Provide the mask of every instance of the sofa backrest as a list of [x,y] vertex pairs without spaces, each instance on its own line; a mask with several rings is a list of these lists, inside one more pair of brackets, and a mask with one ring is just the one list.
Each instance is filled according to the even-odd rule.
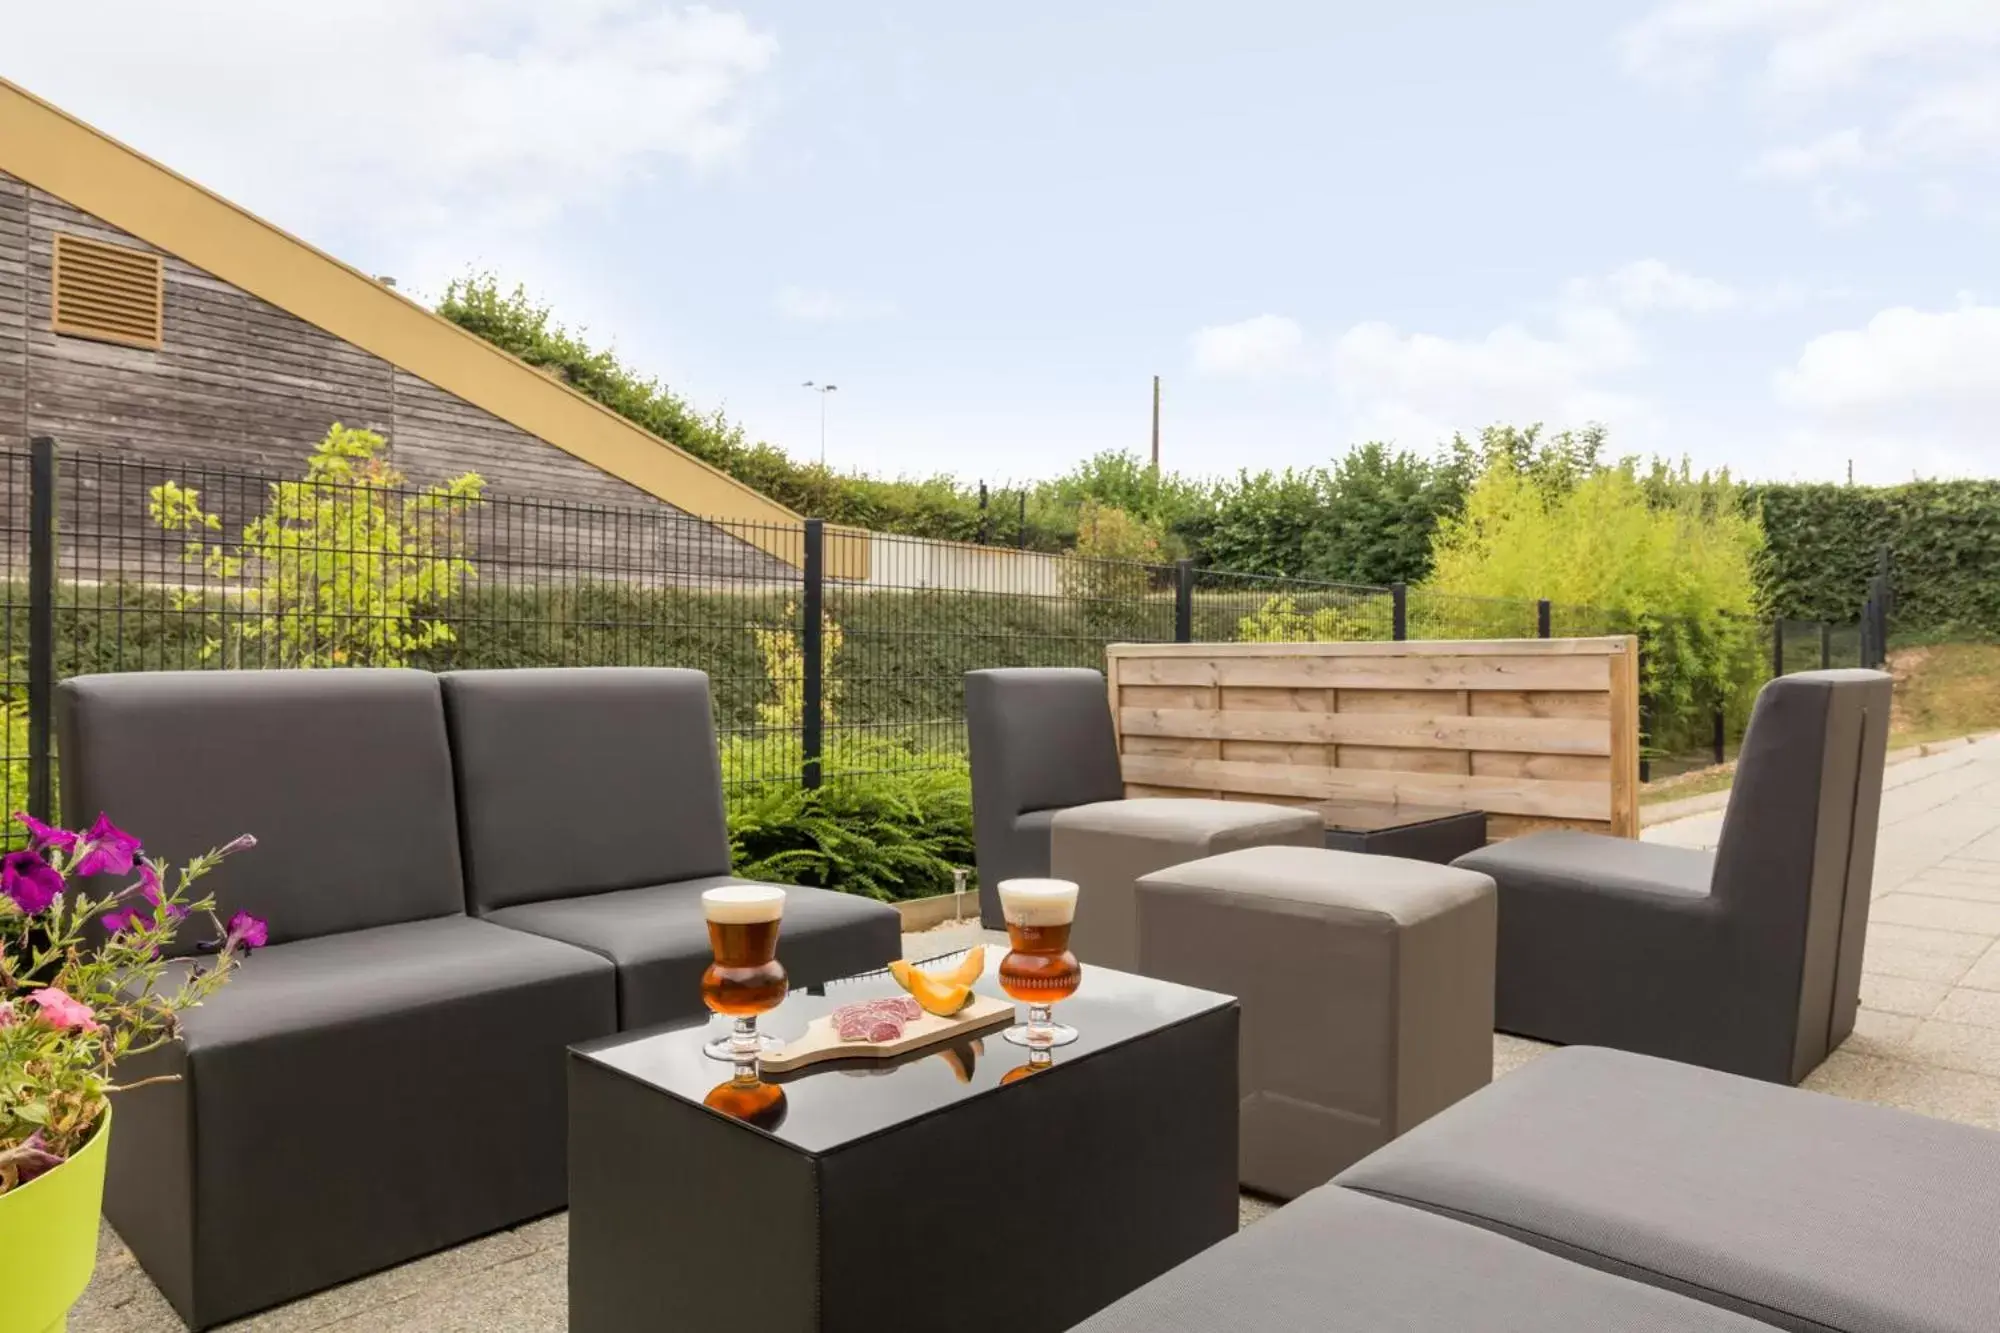
[[977,813],[1010,820],[1021,814],[1123,798],[1123,784],[1104,676],[1095,670],[1066,668],[1008,668],[968,671],[964,683],[970,760]]
[[[396,669],[153,672],[87,675],[62,682],[57,692],[62,813],[68,826],[85,826],[101,812],[144,842],[147,853],[178,865],[245,832],[257,837],[255,849],[230,858],[196,888],[216,893],[224,919],[239,909],[266,919],[275,943],[464,912],[451,767],[438,681],[426,672]],[[181,932],[184,948],[206,933],[191,926]]]
[[1853,1024],[1878,824],[1892,688],[1890,676],[1875,671],[1835,670],[1802,673],[1773,680],[1760,691],[1744,741],[1718,847],[1713,892],[1738,928],[1739,954],[1747,971],[1796,996],[1799,1015],[1793,1063],[1809,1070]]
[[441,677],[457,781],[459,826],[466,865],[467,905],[476,913],[520,904],[728,874],[730,853],[707,675],[699,671],[663,668],[554,668],[450,672]]

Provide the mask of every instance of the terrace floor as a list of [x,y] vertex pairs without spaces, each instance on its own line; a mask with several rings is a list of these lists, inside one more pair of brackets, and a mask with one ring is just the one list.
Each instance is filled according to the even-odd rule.
[[[1862,989],[1862,1008],[1854,1035],[1804,1083],[1810,1089],[2000,1130],[2000,738],[1898,764],[1888,771]],[[229,1326],[240,1333],[303,1333],[307,1330],[340,1330],[344,1333],[542,1333],[566,1328],[566,1217],[558,1215],[476,1241]],[[69,1321],[71,1333],[162,1333],[182,1327],[108,1226],[103,1228],[97,1277]],[[1712,846],[1720,830],[1719,811],[1650,827],[1647,839],[1689,846]],[[983,933],[971,925],[907,938],[911,956],[932,956],[976,941]],[[1495,1075],[1503,1076],[1550,1048],[1539,1043],[1496,1034]],[[1242,1212],[1246,1223],[1270,1211],[1272,1204],[1246,1195]]]

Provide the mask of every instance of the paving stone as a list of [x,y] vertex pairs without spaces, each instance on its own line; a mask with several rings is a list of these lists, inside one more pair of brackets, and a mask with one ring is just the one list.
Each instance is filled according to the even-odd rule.
[[1898,1055],[1923,1019],[1910,1015],[1894,1014],[1863,1007],[1857,1014],[1855,1028],[1839,1049],[1852,1053],[1866,1055]]
[[1909,979],[1864,972],[1860,984],[1861,1003],[1864,1007],[1893,1014],[1911,1015],[1921,1018],[1928,1017],[1951,989],[1947,984]]
[[1891,945],[1879,945],[1871,938],[1864,953],[1862,965],[1864,973],[1879,973],[1887,976],[1952,984],[1971,967],[1973,960],[1962,956],[1902,948]]
[[2000,944],[1996,944],[1977,960],[1958,981],[1958,986],[2000,992]]
[[1878,945],[1951,955],[1972,962],[2000,941],[1993,935],[1901,925],[1871,919],[1867,927],[1866,944],[1871,949]]
[[1947,877],[1928,872],[1912,879],[1905,886],[1906,891],[1937,897],[1954,898],[1967,901],[1989,903],[2000,903],[2000,877],[1989,883],[1975,883],[1959,877]]
[[1908,887],[1872,900],[1870,912],[1871,921],[1995,935],[2000,935],[2000,903],[1975,902],[1916,893]]
[[1968,988],[1954,988],[1945,998],[1931,1016],[1937,1020],[2000,1029],[2000,992]]
[[1933,1019],[1922,1021],[1910,1040],[1908,1049],[1911,1059],[1943,1069],[1956,1070],[2000,1078],[2000,1030],[1991,1027]]

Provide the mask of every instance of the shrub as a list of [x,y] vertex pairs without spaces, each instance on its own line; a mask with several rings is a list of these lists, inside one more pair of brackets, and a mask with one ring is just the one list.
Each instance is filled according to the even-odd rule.
[[801,755],[796,737],[733,738],[722,751],[734,869],[739,876],[772,882],[815,886],[890,901],[934,895],[952,890],[954,870],[974,866],[969,767],[960,755],[923,751],[875,738],[840,737],[830,740],[823,761],[828,780],[818,790],[787,783],[744,781],[773,772],[797,772]]
[[1705,737],[1706,720],[1719,704],[1741,715],[1757,683],[1754,564],[1762,544],[1761,529],[1744,511],[1729,479],[1658,468],[1643,477],[1633,460],[1591,470],[1559,456],[1553,466],[1520,468],[1501,457],[1491,461],[1469,493],[1462,515],[1445,519],[1438,529],[1427,592],[1465,597],[1551,600],[1600,608],[1609,619],[1608,629],[1641,634],[1646,653],[1643,683],[1655,747],[1674,748]]
[[334,424],[309,456],[304,480],[272,483],[267,512],[245,525],[234,550],[208,538],[223,527],[218,517],[201,509],[199,492],[170,480],[149,491],[149,515],[164,531],[188,533],[184,558],[222,585],[174,592],[175,610],[196,612],[205,623],[201,658],[223,654],[227,665],[242,665],[245,642],[276,650],[276,666],[405,665],[413,654],[451,640],[450,626],[434,615],[419,614],[445,604],[476,572],[462,552],[461,525],[467,508],[477,501],[484,483],[470,472],[442,485],[406,491],[406,479],[380,456],[386,445],[383,436]]
[[[1090,604],[1111,601],[1129,601],[1145,597],[1164,554],[1157,529],[1115,507],[1086,499],[1080,510],[1075,558],[1061,563],[1060,580],[1064,596]],[[1086,605],[1087,613],[1097,608]]]

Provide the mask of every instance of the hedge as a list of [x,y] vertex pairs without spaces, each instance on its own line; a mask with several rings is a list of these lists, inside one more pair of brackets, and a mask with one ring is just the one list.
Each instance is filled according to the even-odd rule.
[[1844,622],[1858,618],[1881,546],[1890,548],[1896,601],[1892,626],[1899,636],[2000,633],[2000,480],[1921,481],[1883,488],[1846,487],[1828,484],[1759,486],[1752,491],[1763,517],[1767,545],[1757,572],[1768,611],[1798,619]]

